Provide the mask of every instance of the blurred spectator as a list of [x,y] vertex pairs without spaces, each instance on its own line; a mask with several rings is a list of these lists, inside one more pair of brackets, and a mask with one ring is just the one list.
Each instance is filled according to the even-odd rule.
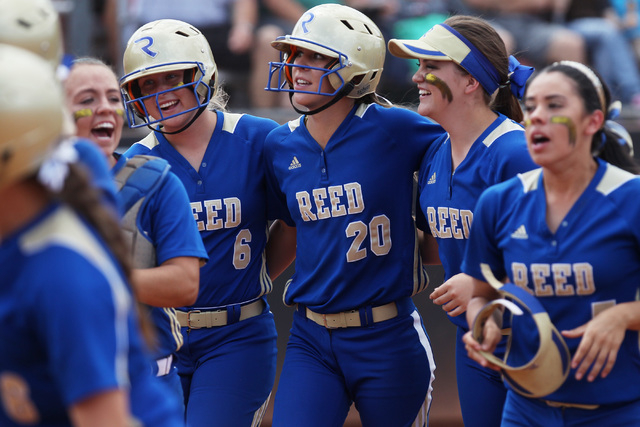
[[621,31],[607,17],[607,12],[611,7],[609,0],[572,0],[568,5],[564,18],[568,28],[581,35],[586,42],[589,59],[589,63],[597,70],[610,88],[615,99],[619,99],[625,104],[630,105],[636,109],[640,109],[640,76],[633,51]]
[[60,17],[65,42],[64,51],[70,57],[93,56],[103,58],[109,62],[111,61],[104,42],[105,32],[101,22],[105,0],[52,0],[51,2],[58,13]]
[[565,27],[561,21],[568,0],[465,0],[465,4],[469,7],[472,14],[481,16],[491,22],[499,31],[503,35],[506,30],[508,36],[503,37],[510,54],[526,60],[536,67],[540,68],[547,64],[561,60],[571,60],[584,63],[587,59],[585,42],[581,36]]
[[[300,16],[309,8],[313,7],[313,4],[307,6],[308,1],[290,0],[260,0],[259,25],[255,33],[255,44],[252,55],[252,66],[249,84],[251,107],[257,108],[288,107],[288,98],[287,93],[265,92],[269,70],[269,61],[278,61],[279,57],[278,51],[272,48],[270,43],[278,37],[289,33]],[[312,2],[319,4],[320,2]]]
[[613,8],[615,15],[612,15],[619,27],[624,33],[625,37],[630,41],[633,49],[636,61],[640,63],[640,0],[609,0]]
[[[246,88],[242,87],[240,91],[235,91],[233,83],[237,76],[245,74],[251,67],[251,52],[254,46],[254,30],[258,21],[258,0],[182,0],[178,2],[171,0],[105,0],[105,18],[108,29],[112,55],[121,58],[129,38],[142,24],[160,19],[176,19],[190,23],[201,31],[210,44],[219,69],[221,82],[228,83],[225,87],[233,99],[246,97]],[[120,62],[117,69],[122,70]]]
[[[407,100],[414,101],[418,98],[415,96],[407,97],[408,93],[415,89],[415,85],[407,85],[412,82],[406,78],[408,70],[408,65],[406,60],[393,56],[387,50],[384,66],[384,70],[376,92],[390,101],[394,103],[405,103]],[[395,32],[395,27],[403,9],[412,0],[345,0],[345,4],[362,12],[370,18],[379,28],[387,42],[392,38],[396,37]]]
[[[417,40],[434,25],[441,23],[453,13],[464,13],[452,7],[454,1],[448,0],[401,0],[393,25],[391,38]],[[388,81],[395,80],[397,85],[392,89],[396,92],[392,97],[395,102],[410,102],[417,103],[418,97],[417,86],[411,81],[411,77],[418,69],[417,62],[402,60],[392,55],[386,59],[392,58],[391,64],[386,63],[383,77]]]

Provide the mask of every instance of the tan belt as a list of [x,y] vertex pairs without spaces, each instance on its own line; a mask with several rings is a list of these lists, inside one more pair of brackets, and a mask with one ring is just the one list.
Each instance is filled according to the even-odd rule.
[[[306,308],[306,317],[319,325],[330,329],[352,327],[362,327],[359,310],[353,310],[344,312],[329,314],[322,314],[314,312],[308,308]],[[398,315],[397,307],[395,302],[390,303],[372,308],[373,323],[384,321],[394,318]]]
[[545,400],[541,400],[549,406],[556,408],[571,408],[587,410],[593,410],[598,409],[600,405],[594,404],[582,404],[568,403]]
[[[226,307],[216,310],[193,310],[187,312],[176,310],[176,315],[181,327],[186,327],[190,329],[210,328],[214,327],[225,326],[228,324],[227,316],[228,316]],[[264,308],[264,301],[260,299],[241,307],[241,311],[239,319],[241,321],[261,314]]]

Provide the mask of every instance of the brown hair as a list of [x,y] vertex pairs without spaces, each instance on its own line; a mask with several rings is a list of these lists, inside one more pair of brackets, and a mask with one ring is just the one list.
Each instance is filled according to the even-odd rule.
[[[77,163],[68,164],[69,172],[62,190],[53,196],[69,206],[95,229],[113,254],[117,262],[121,267],[128,283],[132,285],[132,292],[135,298],[136,292],[132,280],[132,262],[128,245],[125,239],[115,212],[104,206],[103,194],[90,183],[89,172],[84,165]],[[152,349],[155,342],[155,330],[146,309],[137,304],[137,309],[141,331],[146,342]]]
[[494,66],[500,75],[500,80],[501,84],[492,101],[491,94],[485,93],[486,102],[491,109],[501,113],[517,122],[521,122],[524,116],[519,101],[512,92],[508,83],[509,79],[509,56],[503,41],[499,35],[491,25],[486,21],[478,17],[465,15],[454,15],[445,20],[444,24],[448,25],[457,31],[476,47]]
[[[590,114],[597,110],[602,110],[607,116],[611,103],[611,95],[610,90],[598,71],[590,67],[586,66],[600,82],[604,96],[605,105],[603,105],[593,81],[584,72],[567,62],[556,62],[543,69],[540,73],[560,72],[575,83],[574,87],[582,101],[586,112]],[[622,169],[635,174],[640,174],[640,164],[630,153],[628,147],[604,123],[600,130],[593,135],[591,147],[592,154]]]

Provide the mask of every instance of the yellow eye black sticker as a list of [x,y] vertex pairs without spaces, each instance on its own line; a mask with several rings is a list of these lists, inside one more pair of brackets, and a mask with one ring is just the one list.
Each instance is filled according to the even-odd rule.
[[90,109],[81,109],[79,110],[78,110],[73,113],[73,116],[76,121],[80,119],[85,117],[89,117],[93,115],[93,111]]
[[436,76],[428,72],[425,76],[425,80],[426,82],[435,86],[440,90],[443,98],[446,98],[450,103],[453,97],[450,89],[446,83],[442,80]]
[[556,124],[560,124],[565,125],[568,129],[570,142],[572,145],[576,143],[576,129],[575,125],[572,120],[568,117],[564,116],[553,116],[550,120],[551,123]]

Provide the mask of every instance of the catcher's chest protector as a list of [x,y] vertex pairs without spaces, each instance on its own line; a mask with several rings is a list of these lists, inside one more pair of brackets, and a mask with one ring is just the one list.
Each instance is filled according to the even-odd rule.
[[121,221],[121,227],[130,246],[132,252],[134,268],[150,268],[157,266],[155,249],[147,234],[140,226],[139,213],[151,196],[159,187],[169,170],[170,166],[166,160],[157,157],[144,155],[137,155],[128,160],[128,161],[114,177],[123,213]]

